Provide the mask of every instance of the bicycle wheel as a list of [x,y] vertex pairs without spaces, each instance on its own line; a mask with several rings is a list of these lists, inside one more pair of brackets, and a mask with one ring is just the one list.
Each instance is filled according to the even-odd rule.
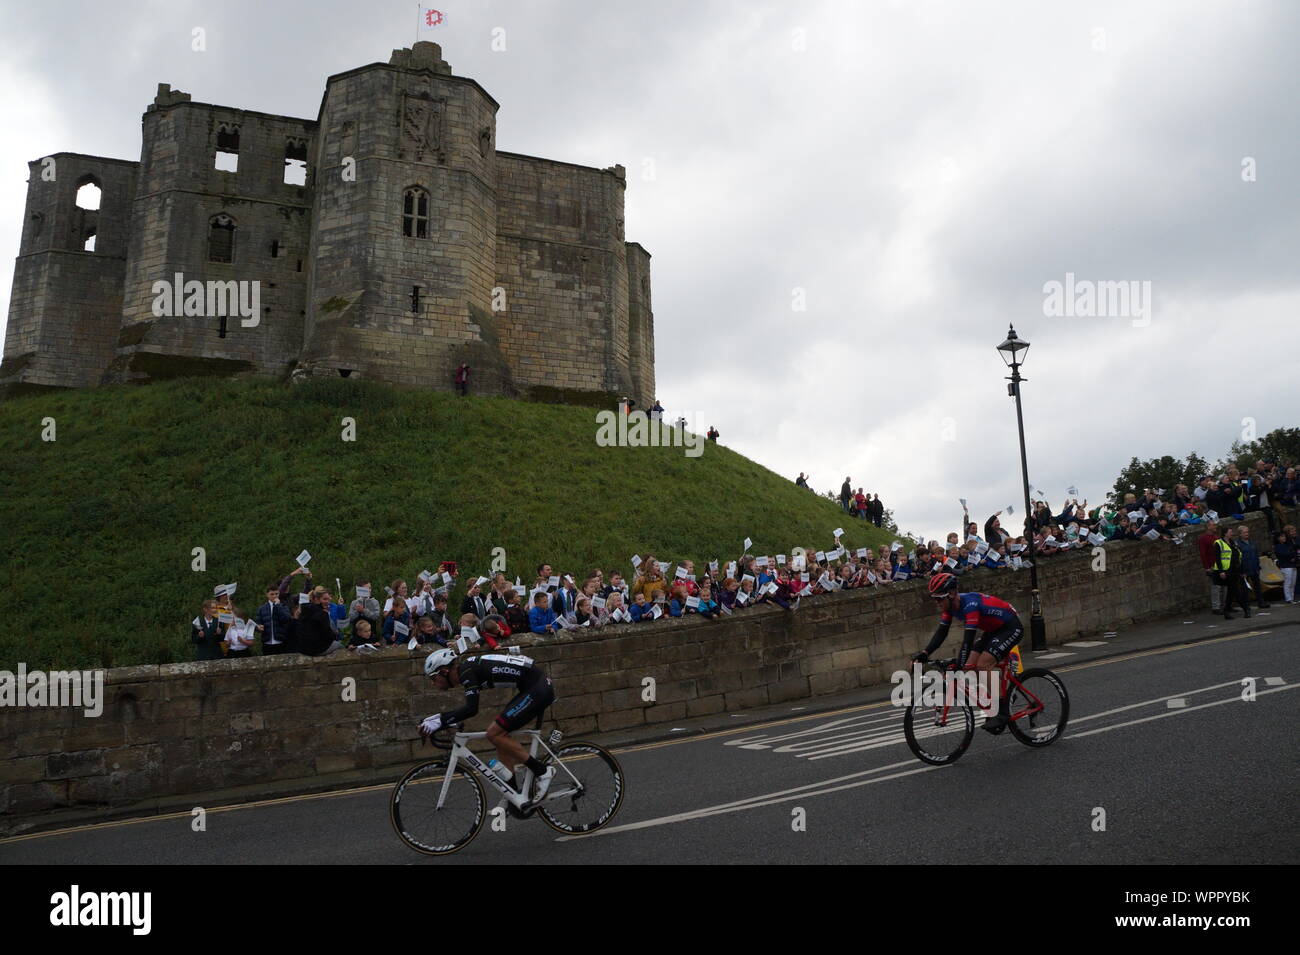
[[612,754],[598,745],[587,742],[571,742],[556,751],[556,774],[551,784],[550,792],[538,809],[538,815],[555,830],[566,833],[581,833],[592,832],[605,826],[619,810],[624,794],[624,778],[620,765]]
[[917,758],[931,765],[945,765],[956,761],[966,750],[973,739],[975,724],[974,707],[958,705],[943,707],[913,705],[906,708],[904,718],[904,730],[907,744]]
[[1010,716],[1009,729],[1018,741],[1032,747],[1043,747],[1049,745],[1062,734],[1069,717],[1069,698],[1063,682],[1050,670],[1043,668],[1031,668],[1018,675],[1010,690],[1008,703]]
[[440,758],[415,766],[397,783],[390,797],[390,817],[397,835],[411,848],[428,855],[446,855],[457,851],[469,843],[480,831],[486,817],[486,802],[482,784],[473,774],[460,770],[446,780],[448,758]]

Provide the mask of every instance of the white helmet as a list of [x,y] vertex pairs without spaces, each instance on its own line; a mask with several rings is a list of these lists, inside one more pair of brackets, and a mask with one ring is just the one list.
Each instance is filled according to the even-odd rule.
[[426,677],[433,677],[437,671],[454,663],[457,658],[457,652],[451,649],[443,648],[435,651],[427,656],[423,666]]

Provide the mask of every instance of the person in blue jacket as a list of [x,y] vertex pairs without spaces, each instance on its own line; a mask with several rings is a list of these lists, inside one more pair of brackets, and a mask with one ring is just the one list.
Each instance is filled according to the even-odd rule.
[[529,611],[529,628],[531,632],[539,634],[555,633],[554,625],[557,618],[556,614],[549,606],[549,596],[545,593],[537,593],[534,598],[534,605]]

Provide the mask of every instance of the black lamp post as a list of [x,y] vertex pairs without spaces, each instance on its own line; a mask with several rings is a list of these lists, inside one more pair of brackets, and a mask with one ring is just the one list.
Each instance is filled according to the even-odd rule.
[[1020,448],[1025,509],[1025,527],[1030,566],[1032,599],[1030,624],[1031,634],[1031,649],[1036,652],[1046,649],[1045,621],[1042,617],[1033,529],[1031,524],[1032,514],[1019,382],[1026,380],[1021,377],[1019,369],[1030,343],[1019,339],[1013,327],[1009,327],[1008,339],[996,347],[1012,373],[1009,377],[1008,394],[1015,399]]

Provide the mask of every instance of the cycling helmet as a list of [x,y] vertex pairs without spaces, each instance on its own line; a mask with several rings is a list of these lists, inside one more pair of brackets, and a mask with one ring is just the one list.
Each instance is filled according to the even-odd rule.
[[945,572],[940,572],[930,578],[928,588],[930,596],[936,598],[949,595],[957,590],[957,578],[952,574]]
[[423,666],[426,677],[433,677],[437,671],[454,663],[457,658],[457,654],[454,650],[443,648],[435,651],[427,656]]

